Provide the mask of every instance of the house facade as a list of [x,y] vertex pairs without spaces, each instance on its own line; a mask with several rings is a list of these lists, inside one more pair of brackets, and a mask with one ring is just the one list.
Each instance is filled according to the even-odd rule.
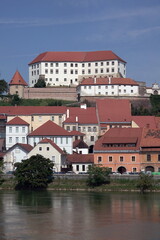
[[51,86],[58,86],[62,85],[63,86],[78,85],[78,80],[79,76],[92,76],[101,74],[113,76],[119,76],[126,77],[126,62],[111,51],[95,51],[93,52],[44,52],[37,56],[34,60],[29,63],[29,87],[33,87],[36,82],[37,82],[39,78],[43,76],[46,82],[46,85]]

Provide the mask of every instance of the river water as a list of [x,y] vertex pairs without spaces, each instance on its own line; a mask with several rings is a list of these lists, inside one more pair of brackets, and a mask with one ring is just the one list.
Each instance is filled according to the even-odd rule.
[[160,240],[160,193],[143,194],[135,193],[105,193],[83,192],[66,192],[44,191],[38,192],[4,191],[0,191],[0,240],[85,240]]

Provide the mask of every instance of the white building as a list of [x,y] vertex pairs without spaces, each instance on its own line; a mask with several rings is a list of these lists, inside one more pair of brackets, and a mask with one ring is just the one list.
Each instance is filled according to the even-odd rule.
[[18,143],[12,146],[12,147],[8,149],[4,155],[3,159],[4,165],[4,172],[13,171],[14,169],[14,164],[18,162],[22,162],[20,161],[27,159],[27,154],[31,151],[33,147],[31,145],[27,144],[24,144]]
[[155,95],[160,95],[160,86],[156,83],[152,84],[152,87],[149,88],[148,86],[146,89],[146,93],[150,95],[152,94]]
[[67,131],[50,120],[45,123],[29,134],[28,135],[28,143],[33,147],[37,145],[42,139],[46,138],[51,140],[60,148],[64,151],[70,154],[72,153],[73,146],[72,139],[73,138],[72,134]]
[[77,89],[78,92],[81,97],[86,96],[138,96],[139,94],[139,84],[135,81],[129,78],[116,78],[108,77],[110,78],[104,77],[95,78],[97,77],[93,78],[89,78],[83,79]]
[[20,118],[20,117],[16,117],[6,123],[6,150],[7,150],[11,147],[17,143],[27,144],[27,137],[29,130],[29,124],[25,121]]
[[53,170],[56,172],[61,172],[62,168],[65,168],[66,166],[66,159],[65,154],[52,140],[48,139],[43,139],[29,152],[28,157],[29,158],[34,155],[40,154],[41,155],[45,158],[49,158],[54,164]]
[[62,85],[63,86],[78,85],[78,80],[79,76],[86,76],[103,75],[119,77],[126,77],[126,62],[114,53],[111,51],[95,51],[93,52],[45,52],[37,56],[34,60],[29,63],[29,87],[33,87],[34,85],[40,77],[44,77],[47,85],[52,86],[58,86]]

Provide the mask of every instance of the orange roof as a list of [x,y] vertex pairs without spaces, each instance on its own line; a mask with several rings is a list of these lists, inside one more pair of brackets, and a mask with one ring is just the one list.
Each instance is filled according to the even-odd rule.
[[10,85],[21,85],[28,86],[28,85],[25,81],[21,75],[18,70],[17,70],[14,75],[9,84]]
[[0,106],[0,114],[4,114],[13,116],[20,115],[39,115],[56,114],[64,114],[66,111],[66,107],[64,106]]
[[67,160],[72,163],[94,163],[94,155],[92,154],[71,154],[69,155],[68,153],[67,158]]
[[5,124],[8,125],[29,125],[29,123],[28,123],[19,117],[16,117],[14,118]]
[[16,144],[12,146],[12,147],[7,150],[7,152],[8,152],[14,148],[18,146],[24,150],[26,151],[24,152],[29,152],[34,148],[29,144],[16,143]]
[[[98,151],[125,150],[137,150],[139,149],[142,132],[142,129],[140,128],[112,128],[106,132],[101,138],[97,140],[94,147],[94,151]],[[118,146],[116,147],[117,144],[122,144],[122,146]],[[127,144],[129,146],[123,146],[123,144]],[[135,146],[131,145],[134,144],[135,144]]]
[[132,119],[139,127],[144,128],[142,127],[156,128],[157,126],[156,120],[155,116],[132,116]]
[[56,124],[50,120],[48,121],[36,129],[27,136],[72,136],[72,134],[63,128]]
[[96,102],[97,110],[100,124],[101,123],[114,123],[112,122],[120,123],[124,123],[131,122],[131,106],[129,100],[125,99],[97,99]]
[[36,57],[33,61],[29,63],[29,65],[32,64],[40,62],[90,62],[110,60],[117,60],[121,61],[125,63],[125,61],[111,51],[95,51],[91,52],[46,52],[42,53]]
[[97,79],[91,78],[89,78],[83,79],[81,83],[79,84],[82,85],[131,85],[138,86],[139,84],[135,81],[129,78],[110,78],[110,80],[109,82],[109,78],[105,77],[105,78],[100,77],[102,78],[95,78]]
[[86,134],[84,134],[79,131],[74,130],[70,132],[73,136],[84,136]]
[[39,143],[47,143],[48,145],[48,143],[52,145],[59,153],[64,154],[64,153],[61,148],[60,148],[50,139],[44,138],[46,139],[42,139]]
[[160,149],[160,129],[154,129],[144,128],[143,131],[141,143],[141,147],[148,147],[150,148],[155,147],[159,147]]
[[[81,108],[77,107],[70,107],[69,109],[68,107],[69,113],[69,117],[63,122],[66,123],[74,123],[78,122],[80,124],[97,124],[98,122],[96,114],[96,109],[94,107],[90,107],[86,109]],[[76,118],[77,117],[79,118]]]

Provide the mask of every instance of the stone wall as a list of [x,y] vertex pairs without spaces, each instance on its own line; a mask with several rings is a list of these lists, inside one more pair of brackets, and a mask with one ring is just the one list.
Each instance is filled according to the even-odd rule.
[[24,88],[24,99],[55,99],[59,100],[59,99],[71,101],[77,101],[77,95],[76,88],[74,87],[67,87],[69,88],[63,87],[52,87],[48,88]]

